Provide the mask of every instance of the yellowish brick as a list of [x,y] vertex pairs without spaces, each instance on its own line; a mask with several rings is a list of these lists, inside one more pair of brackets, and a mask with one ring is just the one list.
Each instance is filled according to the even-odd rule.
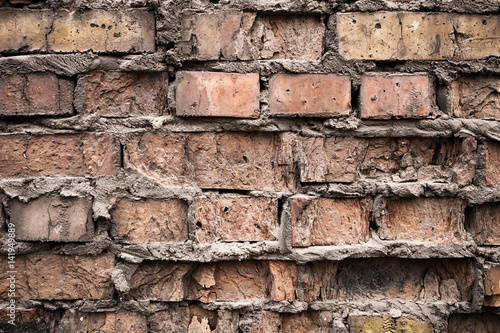
[[0,53],[5,52],[16,52],[20,51],[27,52],[43,51],[46,50],[46,35],[50,30],[52,20],[50,11],[13,10],[2,10],[0,13]]
[[140,10],[126,12],[98,10],[81,12],[60,10],[55,16],[53,30],[48,36],[48,42],[50,50],[57,52],[65,52],[86,51],[91,50],[95,52],[122,52],[131,53],[149,51],[155,51],[155,35],[154,16],[152,12]]
[[357,316],[349,316],[349,320],[350,332],[353,333],[369,332],[376,333],[392,332],[397,333],[432,333],[433,329],[431,324],[427,322],[423,322],[411,317],[403,316],[396,319],[386,315],[382,316],[368,316],[361,315]]

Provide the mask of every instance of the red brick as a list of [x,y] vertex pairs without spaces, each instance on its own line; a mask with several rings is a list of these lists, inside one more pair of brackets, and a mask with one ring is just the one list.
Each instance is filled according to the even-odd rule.
[[268,261],[271,280],[271,289],[270,296],[272,300],[277,301],[284,301],[282,300],[293,302],[296,298],[297,274],[297,266],[295,262],[283,261]]
[[314,245],[332,245],[353,244],[365,242],[369,240],[370,202],[364,199],[347,199],[317,198],[311,197],[300,196],[290,199],[289,203],[291,216],[292,234],[292,246],[303,247]]
[[202,13],[186,12],[182,19],[181,38],[178,44],[178,50],[183,59],[200,60],[248,60],[273,59],[320,60],[322,53],[322,47],[325,28],[320,16],[276,15],[259,15],[255,13],[231,11],[225,11],[216,13]]
[[418,198],[416,199],[385,199],[385,215],[381,219],[379,229],[379,234],[382,239],[393,240],[424,241],[444,243],[462,243],[466,241],[466,237],[464,226],[466,202],[464,200],[453,198]]
[[187,204],[180,200],[145,199],[140,201],[135,201],[127,199],[121,199],[115,204],[111,213],[114,224],[113,231],[116,235],[118,239],[132,243],[173,242],[181,242],[188,239],[187,213]]
[[168,75],[164,73],[115,72],[107,72],[97,71],[80,78],[77,88],[77,92],[79,97],[79,112],[92,114],[95,113],[105,117],[149,116],[157,116],[162,114],[167,105],[167,95]]
[[422,260],[391,258],[360,258],[341,261],[320,261],[306,264],[303,276],[304,300],[307,302],[333,300],[380,300],[392,298],[414,301],[420,300],[433,301],[439,300],[469,302],[472,298],[472,289],[476,278],[474,262],[469,259],[444,259]]
[[464,118],[483,119],[500,119],[500,77],[496,76],[463,76],[452,82],[450,91],[451,97],[451,114],[456,117]]
[[485,178],[487,185],[491,185],[495,186],[500,185],[500,168],[499,170],[500,162],[500,142],[489,141],[485,143],[486,155]]
[[397,60],[404,60],[481,59],[500,54],[497,42],[500,37],[500,23],[496,16],[436,13],[391,12],[359,13],[337,13],[337,33],[339,41],[339,53],[346,59]]
[[199,243],[243,241],[270,241],[277,240],[279,232],[278,213],[278,200],[271,198],[262,198],[238,196],[207,198],[197,198],[195,204],[196,238]]
[[472,217],[469,222],[469,232],[471,233],[474,240],[478,245],[500,245],[500,204],[496,202],[492,203],[487,203],[480,205],[474,207]]
[[[25,256],[17,256],[15,261],[16,277],[16,298],[26,297],[30,299],[53,300],[92,299],[111,299],[113,295],[113,286],[111,280],[111,273],[114,266],[114,254],[102,254],[96,257],[84,256],[52,255],[53,254],[39,255],[32,254]],[[0,298],[7,298],[8,284],[8,274],[6,269],[0,273]],[[0,267],[7,267],[7,257],[1,256],[0,261]]]
[[202,327],[212,329],[206,332],[215,332],[219,325],[219,317],[217,312],[206,310],[199,306],[189,305],[191,306],[175,306],[175,305],[166,310],[156,312],[149,317],[149,323],[150,333],[176,332],[183,333],[203,333]]
[[291,115],[321,117],[325,117],[349,115],[351,109],[350,105],[351,95],[351,83],[349,77],[332,74],[277,74],[272,77],[270,81],[270,112],[274,115]]
[[484,275],[484,284],[485,294],[484,305],[494,307],[500,307],[500,264],[488,263],[490,264],[485,264]]
[[127,312],[100,312],[96,313],[76,312],[72,310],[65,311],[65,313],[58,327],[61,332],[72,332],[76,333],[99,332],[141,333],[147,333],[147,325],[145,316],[139,313]]
[[498,327],[500,327],[500,315],[491,313],[483,312],[485,313],[472,313],[474,314],[455,313],[450,315],[448,323],[448,328],[447,333],[462,333],[466,332],[483,333],[494,333],[498,332]]
[[60,10],[54,15],[53,24],[46,38],[49,50],[53,52],[75,52],[80,51],[133,53],[150,52],[155,52],[155,20],[153,11],[135,10],[100,10],[72,11]]
[[286,313],[282,314],[282,333],[311,333],[309,332],[326,333],[335,332],[333,328],[333,316],[332,312],[326,311],[305,311],[307,312],[293,313]]
[[158,134],[148,133],[130,136],[126,142],[125,161],[126,167],[158,182],[165,186],[198,186],[204,188],[281,191],[294,190],[296,173],[294,164],[296,141],[296,137],[290,133],[271,134],[267,133],[174,133]]
[[437,108],[435,105],[435,95],[432,81],[427,74],[423,73],[410,74],[388,73],[373,73],[363,75],[361,79],[360,99],[361,107],[361,118],[388,119],[392,117],[401,118],[423,118],[432,116]]
[[72,198],[52,197],[44,196],[26,203],[14,199],[10,204],[10,221],[16,225],[16,239],[26,241],[53,241],[72,242],[87,241],[91,239],[94,233],[94,228],[91,215],[92,201],[85,198]]
[[21,135],[8,135],[0,136],[0,177],[46,177],[69,176],[82,177],[115,176],[118,170],[119,152],[109,134],[62,134],[60,135],[41,135],[37,136]]
[[259,78],[259,74],[239,74],[207,72],[181,72],[176,75],[178,83],[176,93],[176,111],[177,115],[188,116],[213,116],[230,117],[257,118],[259,115],[259,97],[260,91]]
[[72,81],[60,78],[53,74],[47,73],[34,73],[23,75],[15,75],[5,76],[0,82],[0,116],[50,116],[69,115],[73,114],[73,94],[74,84]]
[[473,138],[459,139],[450,139],[441,143],[436,142],[431,139],[372,138],[336,137],[321,138],[303,137],[301,147],[301,182],[351,182],[362,179],[372,179],[398,181],[433,180],[452,181],[460,183],[470,183],[474,177],[476,155],[476,142]]

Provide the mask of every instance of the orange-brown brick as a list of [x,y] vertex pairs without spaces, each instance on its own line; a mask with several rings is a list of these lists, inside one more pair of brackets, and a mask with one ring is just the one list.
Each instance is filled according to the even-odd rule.
[[109,332],[138,333],[147,333],[147,325],[145,316],[139,313],[127,312],[100,312],[96,313],[76,312],[73,310],[67,310],[64,315],[58,327],[59,331],[79,333],[90,332]]
[[3,77],[0,81],[0,116],[52,116],[69,115],[73,113],[73,95],[74,83],[70,80],[59,78],[55,74],[47,73],[34,73],[23,75],[12,75]]
[[[114,264],[114,254],[104,254],[94,257],[45,254],[41,255],[32,254],[24,256],[17,256],[15,260],[16,278],[16,299],[27,295],[31,299],[54,300],[89,299],[111,299],[113,295],[113,286],[111,280],[111,274]],[[8,271],[3,269],[0,273],[0,298],[7,299],[8,283]],[[7,267],[7,259],[4,255],[0,260],[1,267]]]
[[181,72],[176,75],[178,83],[176,93],[176,111],[177,115],[191,116],[213,116],[232,117],[255,118],[259,116],[259,96],[260,90],[258,74],[241,74],[206,72]]
[[496,186],[500,185],[500,142],[489,141],[485,143],[486,153],[485,179],[487,185],[491,185]]
[[392,117],[401,118],[421,118],[431,116],[434,112],[436,108],[432,81],[427,74],[372,73],[363,75],[361,79],[360,99],[361,107],[361,118],[388,119]]
[[185,59],[202,60],[215,60],[219,59],[230,60],[288,59],[303,60],[320,60],[322,53],[322,45],[325,28],[319,16],[274,15],[270,16],[246,12],[227,11],[216,13],[200,13],[186,12],[182,18],[181,39],[178,45],[178,51]]
[[292,246],[303,247],[314,245],[331,245],[354,244],[368,241],[369,237],[370,207],[368,200],[360,199],[349,199],[317,198],[311,197],[300,196],[290,199],[289,203],[291,216],[292,234]]
[[338,137],[316,138],[303,136],[301,148],[301,182],[351,182],[361,179],[389,179],[394,181],[436,180],[451,181],[462,183],[470,183],[474,177],[476,158],[476,142],[473,138],[459,139],[450,139],[441,143],[436,142],[431,139],[372,138]]
[[113,231],[119,239],[127,242],[134,243],[167,242],[181,242],[187,240],[188,236],[187,213],[187,204],[181,200],[171,199],[146,199],[139,201],[135,201],[127,199],[120,199],[114,206],[111,214],[114,225]]
[[485,119],[500,119],[500,77],[496,76],[463,76],[452,82],[450,91],[451,97],[451,114],[456,117],[464,118]]
[[466,236],[464,226],[466,202],[464,200],[453,198],[432,198],[402,199],[385,199],[385,214],[380,222],[379,230],[379,234],[382,239],[393,240],[422,241],[427,241],[443,243],[460,243],[466,241]]
[[8,135],[0,136],[0,177],[39,177],[76,176],[81,177],[114,176],[118,172],[119,152],[109,134],[62,134],[60,135],[42,135],[38,136],[20,135]]
[[333,74],[275,74],[270,81],[270,112],[274,115],[296,115],[301,116],[324,117],[349,115],[350,111],[351,89],[351,84],[349,76],[341,76]]
[[161,115],[167,104],[166,98],[167,94],[168,77],[166,73],[111,72],[97,71],[79,78],[79,83],[77,87],[78,101],[78,113],[96,113],[102,116],[111,117],[142,116],[150,116]]
[[494,307],[500,307],[500,264],[489,263],[485,265],[484,276],[484,284],[485,294],[484,305]]
[[455,313],[450,315],[448,322],[448,326],[447,333],[461,333],[465,332],[484,333],[495,333],[498,331],[498,327],[500,327],[500,315],[486,312],[480,313]]
[[44,196],[31,201],[28,203],[24,203],[18,200],[13,200],[10,204],[10,221],[16,225],[16,240],[32,241],[34,240],[45,241],[54,241],[71,242],[86,241],[90,240],[94,232],[94,228],[91,216],[91,212],[92,202],[85,198],[72,198],[52,197]]
[[282,314],[282,333],[292,333],[327,332],[333,332],[333,316],[332,312],[326,311],[304,311],[306,312],[292,313],[286,313]]
[[437,13],[386,12],[378,12],[374,13],[337,13],[337,28],[340,55],[347,59],[392,60],[407,60],[480,59],[500,55],[498,44],[500,36],[500,22],[496,16]]
[[278,213],[278,200],[271,198],[262,198],[239,196],[227,196],[229,197],[205,198],[197,198],[195,204],[196,238],[200,243],[242,241],[256,241],[277,240],[279,232]]
[[469,222],[469,230],[476,244],[481,245],[500,245],[500,203],[496,202],[491,203],[487,203],[480,205],[474,207],[472,217]]
[[[149,332],[153,333],[172,332],[200,333],[209,332],[223,332],[219,330],[222,319],[220,315],[223,312],[212,311],[206,310],[199,306],[192,305],[188,306],[179,306],[173,305],[166,309],[167,310],[158,311],[151,315],[148,320],[149,326]],[[202,327],[206,329],[208,326],[211,330],[207,331],[201,330]]]
[[295,136],[290,133],[271,134],[267,133],[210,133],[174,133],[158,134],[148,133],[130,136],[126,142],[125,161],[126,167],[155,180],[166,186],[198,186],[204,188],[285,191],[294,189],[296,173],[294,163],[297,141]]
[[15,325],[15,330],[19,332],[51,332],[59,316],[56,311],[52,311],[43,309],[24,309],[19,307],[19,304],[15,304],[14,314],[9,311],[12,309],[6,309],[0,310],[0,331],[7,332],[11,332],[14,327],[12,323],[8,323],[13,320]]

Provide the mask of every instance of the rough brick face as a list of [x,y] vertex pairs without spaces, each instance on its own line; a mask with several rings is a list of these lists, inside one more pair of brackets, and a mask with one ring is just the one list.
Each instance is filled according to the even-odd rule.
[[72,310],[65,311],[65,313],[58,328],[61,332],[72,332],[76,333],[97,332],[101,332],[146,333],[147,331],[147,325],[145,316],[138,313],[126,312],[106,312],[94,313],[76,312]]
[[73,112],[73,93],[74,83],[69,80],[60,78],[53,74],[47,73],[32,73],[34,74],[5,76],[0,81],[0,116],[50,116],[71,115]]
[[55,320],[58,317],[56,312],[40,309],[27,309],[15,308],[15,327],[8,321],[12,320],[9,309],[0,310],[0,331],[5,332],[13,332],[13,328],[18,332],[54,332]]
[[179,54],[187,59],[204,60],[215,60],[219,59],[230,60],[288,59],[303,60],[320,60],[322,51],[322,41],[325,28],[319,16],[270,16],[230,11],[215,13],[185,13],[182,19],[181,38],[178,47]]
[[180,200],[175,200],[147,199],[139,201],[134,201],[126,199],[121,199],[114,206],[112,212],[112,219],[115,224],[113,231],[118,239],[122,241],[133,243],[170,242],[181,242],[187,240],[188,236],[187,213],[187,204]]
[[500,142],[489,141],[485,143],[486,153],[485,179],[487,185],[494,185],[492,186],[500,185],[500,171],[498,167],[500,164]]
[[330,74],[275,74],[270,81],[270,112],[274,115],[296,115],[301,116],[324,117],[349,115],[350,111],[351,89],[351,83],[349,77]]
[[70,134],[66,135],[42,135],[38,136],[22,135],[12,135],[0,136],[0,175],[4,177],[47,177],[68,176],[85,177],[112,176],[117,173],[118,157],[118,150],[109,134]]
[[241,241],[263,241],[267,240],[272,241],[278,239],[279,230],[278,215],[278,200],[270,198],[259,198],[239,196],[233,196],[229,197],[205,198],[196,199],[195,208],[195,220],[196,226],[195,232],[197,241],[201,243]]
[[498,56],[500,51],[497,46],[500,37],[499,20],[494,16],[470,15],[442,13],[381,12],[375,13],[337,13],[337,31],[339,38],[339,53],[346,59],[399,60],[481,59],[490,56]]
[[[216,329],[219,328],[221,319],[216,311],[209,311],[202,308],[202,307],[190,305],[186,307],[172,307],[166,310],[157,312],[149,317],[149,328],[151,333],[174,332],[184,332],[188,333],[201,332],[211,332]],[[223,332],[218,330],[213,332]],[[203,321],[204,327],[201,325]],[[207,328],[210,330],[202,330]],[[194,327],[198,324],[196,328]]]
[[476,142],[473,138],[448,140],[440,144],[430,139],[405,139],[377,138],[367,139],[363,138],[343,137],[313,138],[303,137],[301,148],[301,182],[352,182],[359,179],[389,179],[393,181],[435,180],[454,181],[461,183],[468,183],[472,181],[475,170],[475,160]]
[[390,258],[364,259],[346,260],[338,262],[314,262],[306,264],[304,275],[304,299],[309,302],[317,300],[322,301],[334,299],[375,299],[398,298],[406,300],[416,300],[420,299],[429,301],[434,300],[470,301],[473,284],[476,278],[472,261],[467,259],[416,260]]
[[190,116],[213,116],[232,117],[255,118],[259,116],[259,95],[260,91],[259,78],[259,74],[238,74],[206,72],[180,72],[177,76],[178,83],[176,93],[176,111],[177,115]]
[[256,133],[182,133],[157,134],[145,133],[147,134],[130,136],[126,143],[125,162],[127,167],[157,181],[166,186],[197,186],[205,188],[285,191],[295,189],[295,178],[294,155],[296,140],[293,135],[286,133],[278,134]]
[[362,76],[360,93],[361,113],[361,118],[388,119],[392,117],[401,118],[422,118],[430,116],[434,113],[436,107],[434,102],[435,98],[432,81],[427,74],[370,73]]
[[471,233],[474,240],[478,245],[500,245],[500,204],[496,202],[492,203],[488,203],[480,205],[474,207],[472,217],[469,221],[469,232]]
[[326,333],[332,332],[333,328],[332,327],[333,317],[331,312],[325,311],[306,311],[308,312],[303,312],[291,314],[282,314],[282,331],[280,332],[287,333],[309,333],[309,332]]
[[393,318],[390,316],[378,316],[350,315],[348,319],[351,333],[374,332],[384,332],[407,333],[434,333],[431,323],[421,321],[415,318],[407,316],[403,316],[398,318]]
[[[32,299],[51,300],[92,299],[110,299],[113,295],[113,286],[111,282],[111,274],[114,264],[114,254],[102,254],[96,257],[86,256],[69,256],[48,254],[44,255],[31,254],[31,255],[16,257],[16,297],[23,297],[27,295]],[[7,299],[8,283],[6,270],[1,273],[0,291],[0,297]],[[0,262],[1,267],[7,267],[6,257],[1,257]]]
[[46,35],[50,30],[52,22],[51,11],[12,10],[3,9],[0,12],[0,20],[2,23],[0,27],[0,53],[9,53],[21,50],[25,52],[34,52],[46,49]]
[[78,100],[78,113],[91,114],[95,113],[107,117],[148,116],[153,116],[162,114],[167,105],[166,97],[167,93],[168,77],[166,73],[111,72],[107,72],[97,71],[80,78],[77,88]]
[[450,314],[447,333],[460,333],[464,332],[485,333],[494,333],[498,331],[498,327],[500,327],[500,315],[488,313],[466,314],[458,313]]
[[485,293],[484,305],[494,307],[500,307],[500,264],[486,264],[485,267],[484,285]]
[[483,119],[500,119],[500,77],[496,76],[462,76],[451,83],[451,114],[456,117],[464,118]]
[[382,239],[393,240],[423,241],[427,241],[443,243],[460,243],[466,240],[464,225],[466,202],[460,199],[450,198],[419,198],[413,199],[385,200],[385,214],[379,226],[379,234]]
[[292,234],[292,246],[302,247],[314,245],[331,245],[354,244],[368,241],[369,237],[370,207],[368,200],[362,199],[337,199],[327,198],[298,197],[290,199],[289,203],[291,216]]
[[86,241],[90,240],[94,232],[94,228],[91,216],[91,210],[92,202],[85,198],[42,197],[26,203],[14,199],[10,204],[10,221],[16,225],[16,240],[32,241],[36,240],[43,241],[54,241],[71,242]]

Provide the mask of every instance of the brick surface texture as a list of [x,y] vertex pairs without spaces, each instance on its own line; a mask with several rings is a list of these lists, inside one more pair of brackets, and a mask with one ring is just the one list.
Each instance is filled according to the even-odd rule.
[[500,322],[500,23],[498,1],[358,0],[111,1],[107,0],[0,0],[0,332],[277,333],[419,332],[428,333],[497,332]]

